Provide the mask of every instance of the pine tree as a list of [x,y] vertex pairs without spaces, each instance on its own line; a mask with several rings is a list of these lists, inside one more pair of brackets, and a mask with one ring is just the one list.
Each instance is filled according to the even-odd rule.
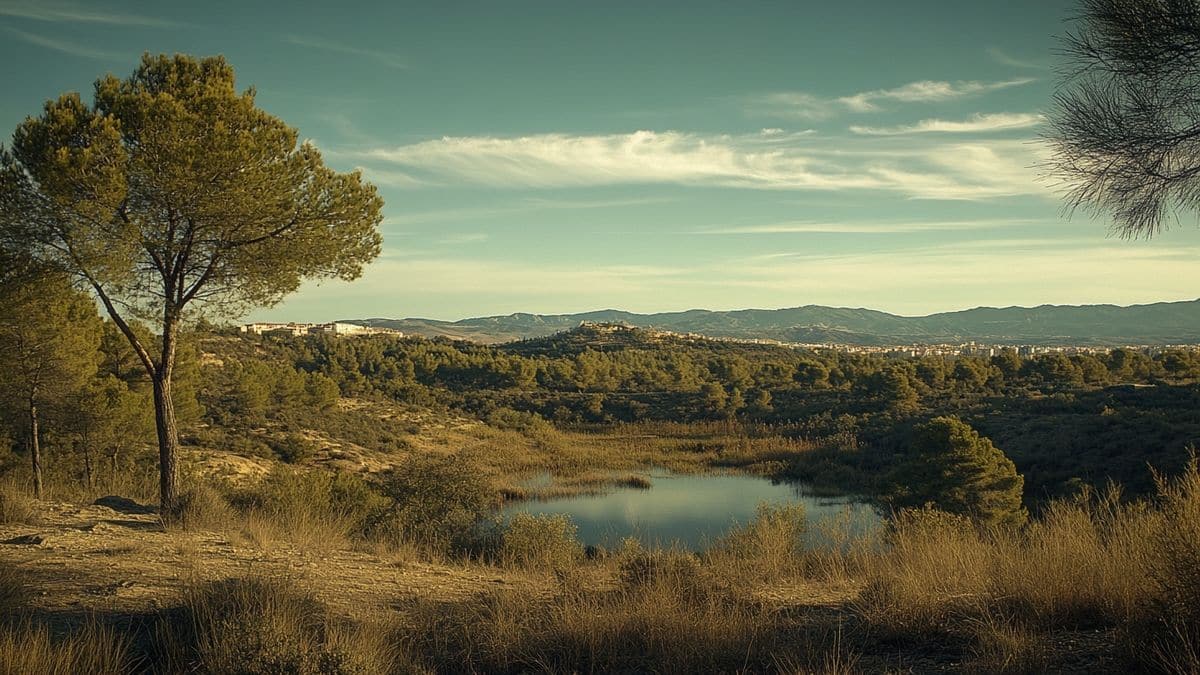
[[1027,514],[1021,503],[1024,480],[1010,460],[992,442],[956,417],[937,417],[914,430],[909,458],[894,474],[893,505],[904,508],[931,505],[943,511],[967,516],[981,524],[991,526],[1019,526],[1027,520]]
[[[170,513],[177,504],[179,467],[178,419],[173,389],[181,331],[187,319],[198,315],[236,316],[253,307],[274,304],[311,278],[355,279],[380,250],[381,198],[359,172],[340,174],[327,167],[315,146],[300,142],[299,132],[257,107],[254,90],[236,91],[233,68],[223,59],[146,54],[137,70],[124,81],[110,75],[97,80],[92,105],[73,92],[46,103],[42,115],[28,118],[14,132],[11,152],[0,152],[0,240],[56,262],[96,296],[130,344],[151,381],[159,449],[161,508]],[[153,321],[158,343],[147,344],[131,326],[137,318]]]
[[30,458],[35,498],[43,495],[43,462],[41,442],[44,409],[60,403],[79,390],[95,375],[100,358],[99,348],[101,325],[95,306],[88,297],[74,290],[62,272],[6,254],[0,262],[0,380],[3,384],[0,393],[6,406],[19,411],[25,420],[24,436]]

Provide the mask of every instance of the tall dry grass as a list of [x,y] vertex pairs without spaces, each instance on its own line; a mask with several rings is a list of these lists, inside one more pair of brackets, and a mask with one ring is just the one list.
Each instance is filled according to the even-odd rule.
[[1150,501],[1123,502],[1116,489],[1050,505],[1041,518],[1022,530],[980,530],[962,518],[926,509],[900,514],[893,524],[886,550],[868,560],[864,572],[867,584],[856,605],[867,624],[896,638],[913,640],[947,632],[973,638],[993,662],[997,653],[1028,653],[1029,634],[1068,627],[1099,627],[1120,631],[1125,655],[1133,664],[1174,673],[1200,673],[1200,472],[1194,459],[1180,477],[1160,480],[1158,495]]
[[251,576],[196,585],[186,589],[181,607],[165,614],[156,633],[153,658],[161,671],[260,674],[286,673],[331,675],[406,672],[400,654],[393,649],[386,626],[355,623],[335,617],[312,595],[288,579]]
[[87,619],[82,626],[64,635],[55,635],[44,625],[34,622],[35,611],[29,604],[35,593],[24,570],[10,564],[0,565],[0,675],[44,674],[49,675],[74,675],[78,673],[105,675],[130,672],[134,664],[128,639],[93,618]]
[[656,575],[609,590],[586,589],[566,582],[550,597],[530,591],[514,590],[494,593],[480,600],[455,604],[421,603],[409,610],[403,638],[406,652],[419,655],[424,665],[439,672],[647,672],[670,673],[728,672],[778,672],[783,662],[795,671],[819,670],[832,650],[823,633],[812,632],[783,615],[734,598],[701,578],[687,578],[677,568],[674,573]]
[[28,492],[11,479],[0,481],[0,524],[36,524],[39,520],[36,502]]
[[63,637],[54,636],[46,626],[26,622],[0,628],[0,675],[77,675],[81,673],[92,675],[117,675],[132,672],[135,666],[128,640],[111,628],[103,625],[93,619],[88,621],[80,628]]

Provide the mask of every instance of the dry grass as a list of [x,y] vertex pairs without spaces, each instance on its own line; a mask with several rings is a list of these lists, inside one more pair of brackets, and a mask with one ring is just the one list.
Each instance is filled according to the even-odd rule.
[[799,504],[785,504],[781,505],[759,504],[755,520],[731,528],[729,533],[706,553],[706,562],[738,586],[745,587],[786,577],[798,577],[804,575],[805,559],[804,541],[807,523],[804,507]]
[[0,482],[0,524],[36,524],[38,520],[36,501],[24,490],[11,480]]
[[910,639],[949,633],[972,637],[982,660],[993,664],[1013,662],[1004,672],[1029,672],[1038,670],[1032,634],[1067,627],[1111,627],[1123,633],[1125,655],[1131,662],[1166,672],[1200,672],[1200,531],[1200,474],[1195,462],[1177,479],[1161,481],[1158,497],[1150,502],[1122,503],[1116,491],[1051,505],[1042,518],[1024,530],[981,531],[959,518],[931,511],[910,512],[895,520],[888,549],[867,562],[868,585],[858,601],[858,611],[873,626],[897,638]]
[[111,628],[90,619],[79,629],[64,637],[53,637],[47,627],[26,623],[0,629],[0,674],[75,675],[81,673],[102,675],[130,673],[133,665],[128,642]]
[[554,515],[518,513],[508,522],[503,534],[499,555],[502,563],[508,566],[530,569],[555,570],[567,570],[575,566],[583,556],[583,549],[576,536],[577,527],[564,515]]
[[551,597],[520,591],[497,592],[479,601],[454,605],[419,604],[410,610],[404,638],[408,653],[420,654],[426,666],[441,672],[648,672],[671,673],[723,672],[767,672],[776,670],[781,660],[818,668],[831,648],[782,616],[753,604],[740,602],[702,581],[670,574],[609,590],[585,590],[567,582]]
[[293,581],[279,578],[247,577],[193,586],[187,590],[181,609],[166,615],[158,631],[156,660],[166,672],[194,672],[262,674],[287,672],[304,674],[383,673],[398,671],[398,654],[391,648],[387,630],[377,625],[354,624],[334,617],[310,594],[298,588]]
[[23,570],[11,564],[0,566],[0,620],[8,620],[20,615],[25,609],[26,605],[32,594],[30,590]]
[[990,615],[969,623],[974,642],[968,667],[974,671],[986,673],[1003,673],[1007,675],[1031,675],[1048,672],[1049,668],[1046,648],[1037,633],[1018,623]]

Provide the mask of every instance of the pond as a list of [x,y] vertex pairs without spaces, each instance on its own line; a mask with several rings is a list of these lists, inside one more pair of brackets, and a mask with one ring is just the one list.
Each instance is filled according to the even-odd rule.
[[874,527],[880,520],[878,511],[854,496],[817,496],[805,484],[780,482],[750,475],[656,473],[651,475],[652,487],[648,489],[616,488],[605,494],[513,503],[506,506],[503,513],[507,517],[523,512],[534,514],[565,514],[578,526],[578,538],[586,545],[599,545],[611,548],[627,537],[636,537],[646,546],[678,544],[694,551],[703,548],[729,531],[731,526],[752,520],[760,503],[776,504],[800,502],[804,505],[814,540],[820,538],[812,524],[837,518],[845,519],[851,532],[860,532]]

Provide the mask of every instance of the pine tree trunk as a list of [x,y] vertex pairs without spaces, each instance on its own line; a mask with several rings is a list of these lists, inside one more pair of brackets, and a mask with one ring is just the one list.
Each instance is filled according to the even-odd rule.
[[91,446],[90,442],[85,435],[82,447],[84,463],[85,479],[86,486],[89,490],[95,487]]
[[179,453],[178,442],[178,434],[168,372],[164,378],[161,372],[153,378],[153,396],[155,405],[157,436],[159,447],[160,489],[160,509],[165,514],[173,513],[178,502],[178,457]]
[[35,499],[41,500],[43,492],[43,474],[39,436],[39,420],[37,404],[35,399],[31,398],[29,402],[29,445],[32,468]]

